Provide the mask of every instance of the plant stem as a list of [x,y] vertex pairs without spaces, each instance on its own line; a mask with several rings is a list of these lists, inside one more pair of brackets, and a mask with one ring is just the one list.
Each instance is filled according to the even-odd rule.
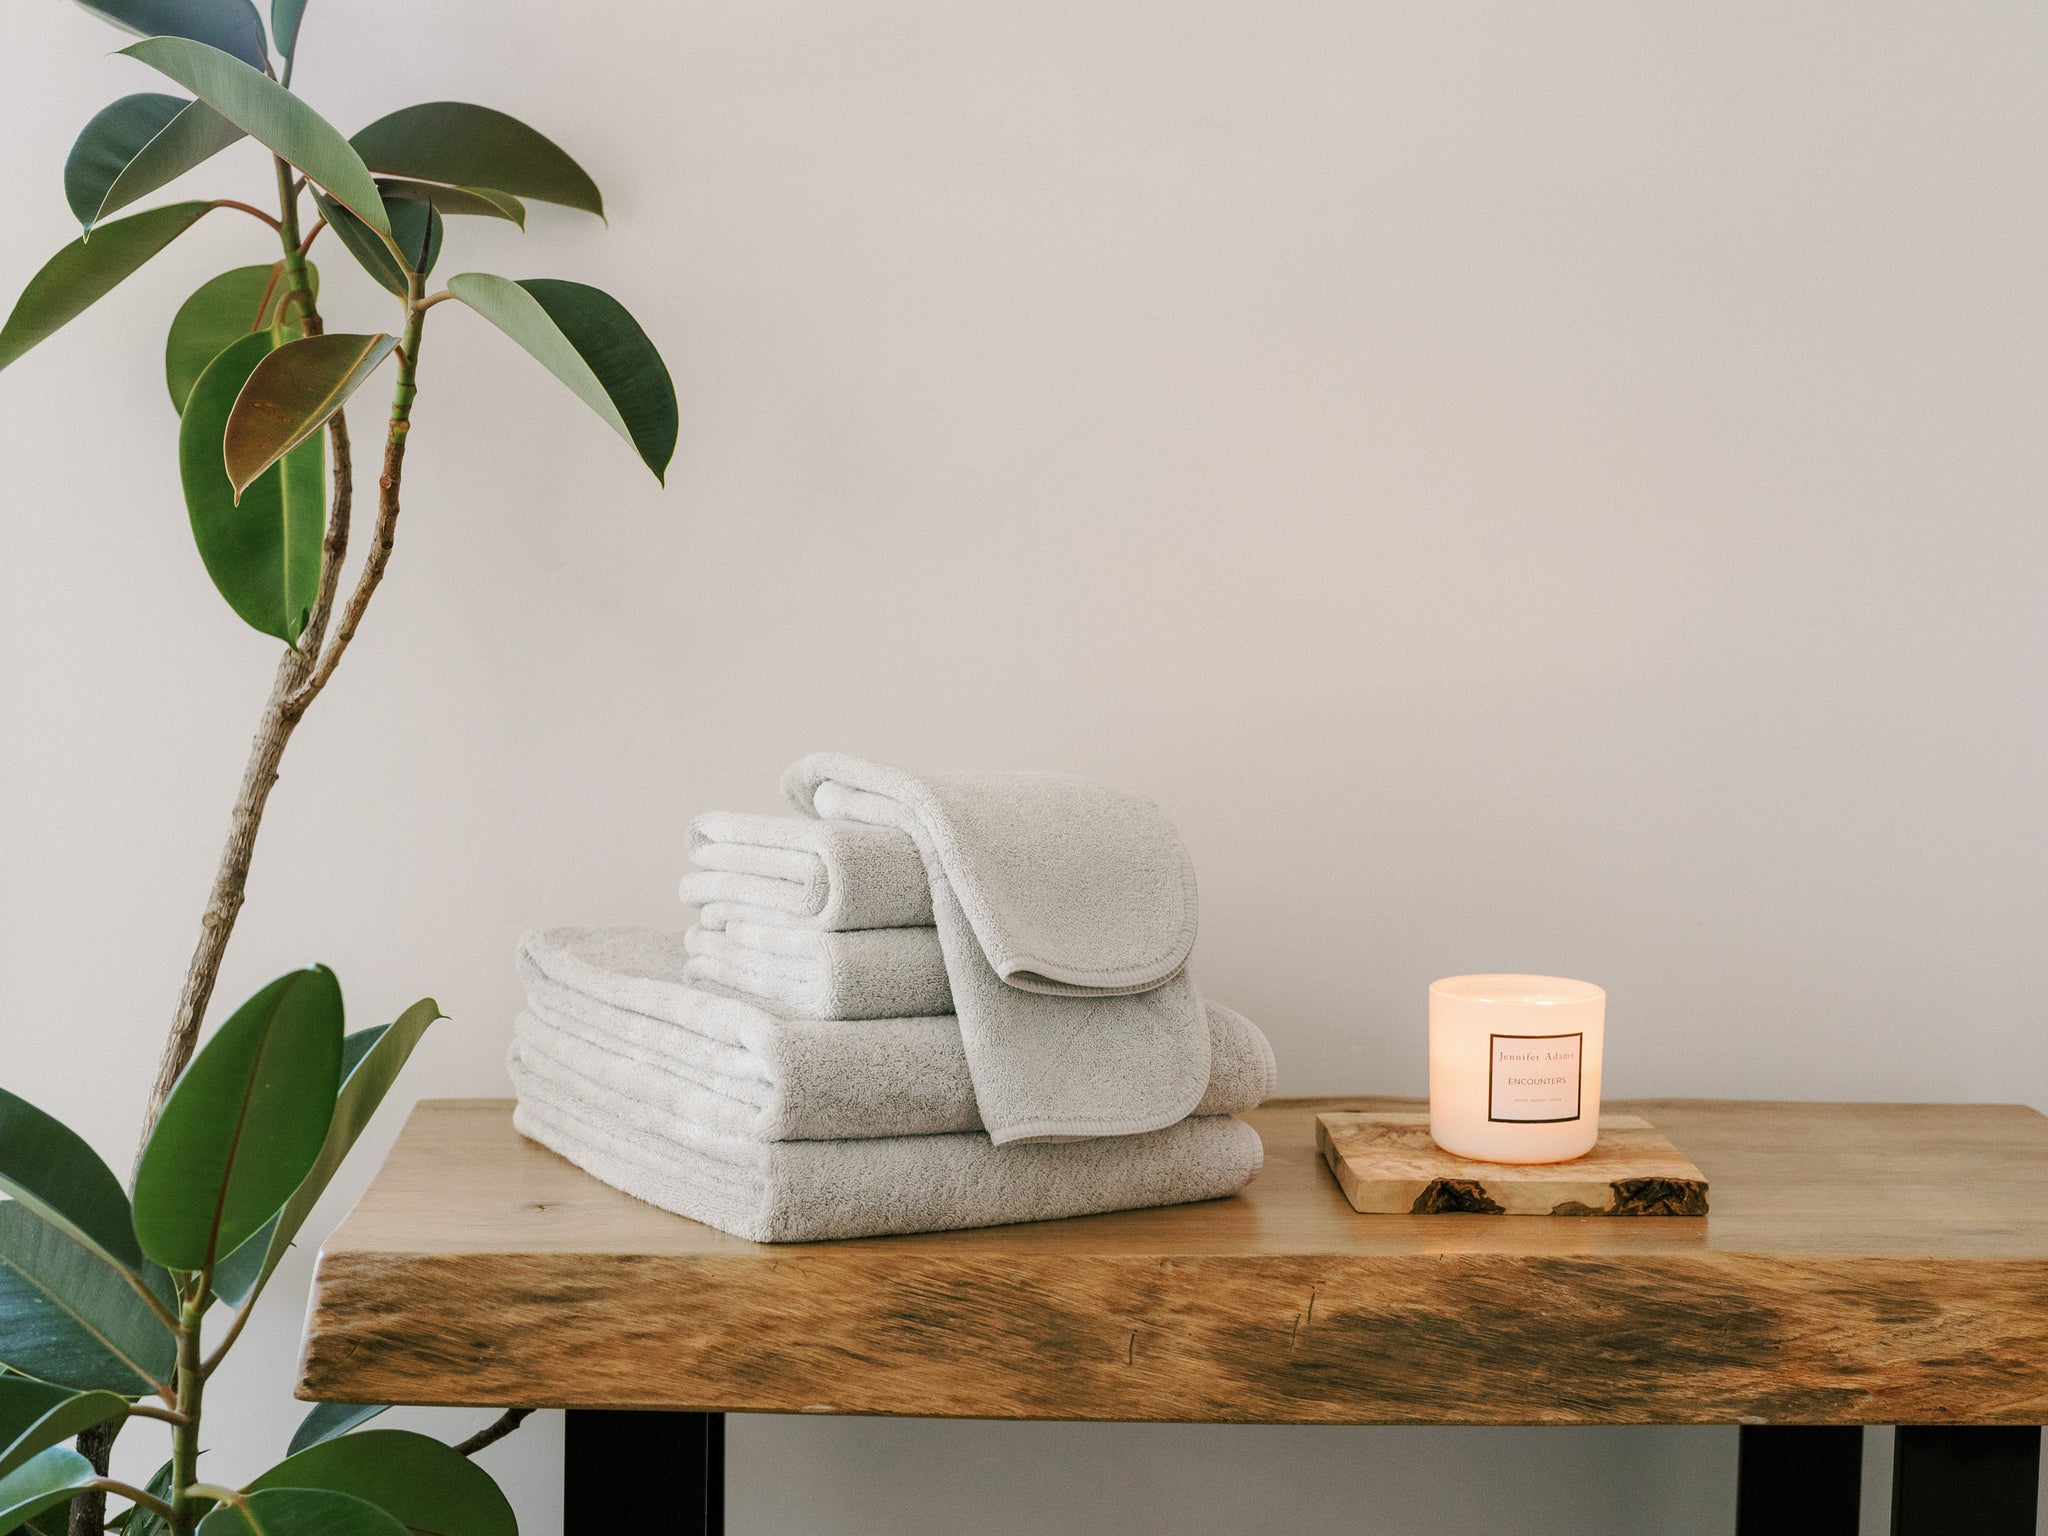
[[[107,1489],[90,1488],[74,1497],[69,1507],[68,1536],[101,1536],[104,1528]],[[77,1437],[77,1448],[103,1479],[107,1473],[118,1421],[91,1427]]]
[[177,1406],[186,1421],[173,1429],[170,1528],[181,1536],[191,1531],[195,1523],[190,1486],[196,1482],[202,1403],[205,1381],[201,1358],[201,1327],[205,1305],[204,1286],[195,1286],[184,1302],[180,1320],[177,1367]]
[[269,226],[274,230],[279,229],[279,221],[271,216],[245,203],[231,199],[214,199],[213,206],[233,209],[246,213]]
[[[353,492],[351,445],[344,416],[337,412],[328,425],[334,485],[315,600],[298,643],[280,655],[270,694],[259,720],[231,815],[228,835],[151,1092],[138,1145],[138,1161],[171,1090],[191,1056],[241,906],[258,829],[286,747],[308,700],[287,709],[314,668],[325,633],[348,544]],[[288,164],[275,160],[279,199],[279,235],[289,287],[287,300],[304,335],[321,335],[323,327],[311,290],[305,255],[299,248],[298,191]],[[97,1536],[80,1530],[73,1536]]]
[[534,1410],[527,1408],[515,1408],[507,1410],[491,1423],[453,1447],[460,1455],[471,1456],[511,1434]]
[[150,1510],[161,1518],[168,1519],[171,1511],[169,1506],[143,1490],[111,1478],[101,1476],[92,1486],[92,1491],[102,1494],[112,1493],[125,1498]]
[[398,352],[399,366],[389,421],[382,474],[379,481],[379,507],[374,539],[355,586],[337,624],[333,639],[302,686],[284,701],[286,709],[301,715],[327,683],[354,636],[366,608],[384,574],[394,545],[396,523],[400,510],[400,487],[412,405],[417,393],[417,366],[425,315],[416,303],[421,280],[414,278],[415,303],[408,307],[408,318]]

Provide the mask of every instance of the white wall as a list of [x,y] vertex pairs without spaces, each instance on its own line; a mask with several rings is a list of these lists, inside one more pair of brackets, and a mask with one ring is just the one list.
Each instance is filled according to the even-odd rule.
[[[302,89],[346,128],[421,98],[491,102],[554,133],[605,185],[612,224],[537,208],[529,234],[462,223],[444,267],[577,277],[616,291],[668,352],[683,400],[684,438],[666,494],[554,383],[454,305],[434,313],[395,568],[347,665],[293,746],[221,991],[228,1000],[309,959],[338,968],[360,1025],[432,991],[452,1016],[422,1049],[410,1093],[498,1094],[516,933],[541,922],[670,922],[687,818],[704,806],[770,807],[780,766],[821,745],[912,763],[1077,769],[1149,790],[1178,816],[1204,883],[1203,979],[1273,1035],[1287,1091],[1420,1091],[1423,985],[1440,973],[1526,967],[1608,984],[1615,1093],[2048,1101],[2042,995],[2048,447],[2048,37],[2035,4],[1390,5],[1352,0],[622,1],[316,0],[306,22]],[[256,226],[219,217],[0,380],[0,1015],[6,1080],[125,1160],[273,653],[213,595],[187,537],[157,359],[171,307],[215,269],[268,257]],[[1730,1431],[1372,1432],[751,1421],[733,1424],[734,1532],[1198,1532],[1343,1526],[1384,1533],[1726,1531],[1734,1450]],[[73,132],[107,98],[154,85],[83,12],[38,0],[0,22],[0,285],[11,292],[71,233],[58,173]],[[302,1254],[220,1398],[216,1474],[254,1468],[284,1444]],[[493,1455],[540,1536],[555,1528],[554,1425],[539,1421]],[[375,294],[328,249],[330,326],[383,326]],[[230,163],[255,196],[265,169],[245,146]]]

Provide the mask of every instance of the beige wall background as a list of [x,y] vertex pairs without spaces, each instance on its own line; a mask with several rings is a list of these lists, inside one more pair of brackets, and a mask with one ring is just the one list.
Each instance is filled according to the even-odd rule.
[[[607,189],[612,225],[537,207],[529,234],[462,222],[442,269],[575,277],[618,293],[668,352],[683,402],[684,435],[667,494],[561,388],[456,305],[433,316],[397,561],[347,666],[297,739],[271,813],[222,997],[314,959],[337,967],[359,1026],[431,992],[448,1011],[407,1080],[410,1094],[499,1094],[519,931],[543,923],[681,922],[672,891],[695,810],[772,807],[779,768],[824,745],[918,765],[1073,769],[1145,788],[1177,815],[1203,880],[1202,979],[1273,1036],[1285,1091],[1422,1091],[1425,983],[1480,968],[1561,971],[1608,985],[1614,1093],[2048,1101],[2042,986],[2048,438],[2048,22],[2034,4],[1398,5],[1311,0],[689,1],[315,0],[304,28],[303,91],[347,130],[410,101],[456,97],[512,110],[561,140]],[[6,1079],[125,1162],[273,654],[212,593],[185,531],[159,348],[172,307],[214,270],[266,257],[260,230],[218,217],[0,380],[0,1022]],[[1327,1522],[1385,1534],[1725,1532],[1732,1518],[1733,1432],[1103,1428],[734,1420],[733,1532],[1222,1532]],[[43,0],[9,6],[0,47],[0,283],[10,294],[72,233],[58,171],[73,134],[104,100],[157,83],[82,11]],[[248,1475],[289,1436],[300,1252],[220,1396],[214,1475]],[[533,1534],[556,1529],[558,1423],[541,1419],[492,1454]],[[383,327],[379,294],[327,248],[330,326]],[[337,1220],[401,1117],[389,1108],[311,1230]],[[246,145],[228,159],[260,193],[267,171]]]

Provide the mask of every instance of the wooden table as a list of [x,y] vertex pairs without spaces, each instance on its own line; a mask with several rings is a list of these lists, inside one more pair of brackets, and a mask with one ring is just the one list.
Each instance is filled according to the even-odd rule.
[[[504,1101],[422,1102],[370,1189],[321,1251],[299,1389],[316,1400],[570,1408],[568,1532],[664,1528],[636,1489],[618,1484],[620,1438],[701,1468],[704,1513],[685,1530],[717,1530],[724,1411],[867,1413],[997,1418],[1359,1424],[1743,1424],[1740,1536],[1855,1533],[1862,1424],[1896,1423],[1894,1536],[2033,1536],[2040,1430],[2048,1415],[2048,1118],[2019,1106],[1805,1104],[1658,1100],[1610,1104],[1661,1126],[1711,1181],[1708,1218],[1358,1216],[1315,1153],[1316,1110],[1414,1108],[1392,1099],[1279,1100],[1250,1115],[1266,1141],[1266,1170],[1243,1195],[1226,1201],[1005,1228],[811,1245],[758,1246],[629,1200],[515,1134]],[[585,1448],[602,1439],[605,1481],[585,1470]]]

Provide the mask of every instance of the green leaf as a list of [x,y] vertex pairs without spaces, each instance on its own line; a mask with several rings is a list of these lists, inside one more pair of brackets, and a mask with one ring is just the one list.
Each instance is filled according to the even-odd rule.
[[71,1389],[11,1374],[0,1374],[0,1445],[12,1443],[40,1419],[76,1395]]
[[387,1411],[388,1405],[322,1403],[313,1407],[292,1437],[288,1450],[293,1454],[332,1439]]
[[89,1391],[68,1397],[23,1431],[0,1452],[0,1479],[5,1477],[47,1448],[72,1439],[85,1430],[125,1414],[129,1405],[124,1397],[107,1391]]
[[448,287],[455,296],[497,326],[543,364],[632,445],[659,481],[663,479],[676,443],[679,417],[673,383],[659,354],[632,316],[608,294],[586,285],[551,279],[509,280],[489,274],[469,273],[450,278]]
[[394,199],[428,203],[447,216],[480,216],[504,219],[524,228],[526,215],[525,205],[511,194],[490,188],[447,186],[421,181],[379,177],[376,183],[388,206]]
[[21,1374],[79,1390],[105,1390],[132,1397],[167,1391],[175,1361],[175,1337],[121,1276],[19,1202],[0,1202],[0,1363]]
[[330,1439],[291,1455],[250,1484],[250,1491],[283,1487],[331,1489],[370,1501],[407,1527],[441,1536],[517,1536],[517,1523],[508,1501],[488,1473],[441,1441],[405,1430],[369,1430]]
[[295,59],[298,37],[307,0],[272,0],[270,12],[272,36],[279,55],[289,61]]
[[145,1253],[170,1269],[197,1272],[247,1238],[287,1200],[319,1156],[331,1119],[341,1066],[343,1007],[339,984],[326,966],[289,973],[262,989],[221,1025],[180,1076],[141,1155],[135,1179],[135,1228]]
[[375,229],[387,235],[391,233],[375,184],[359,157],[337,130],[296,96],[248,64],[204,44],[177,37],[151,37],[120,51],[163,72],[301,172]]
[[89,242],[83,238],[57,252],[30,281],[4,326],[0,326],[0,370],[6,367],[105,295],[216,206],[207,202],[186,202],[154,209],[102,226]]
[[[166,344],[166,382],[174,405],[182,415],[193,388],[204,370],[226,348],[255,331],[282,328],[289,286],[282,262],[232,269],[206,282],[185,301],[172,321]],[[309,263],[306,270],[310,289],[317,296],[319,285],[318,270]],[[281,334],[272,339],[279,345],[287,338]]]
[[[70,1389],[0,1372],[0,1447],[15,1441],[41,1417],[75,1397]],[[22,1528],[34,1536],[65,1536],[70,1528],[70,1510],[54,1507]],[[110,1519],[105,1527],[115,1531],[115,1522]]]
[[66,196],[72,210],[88,232],[105,217],[169,183],[243,137],[244,133],[205,104],[153,92],[124,97],[95,115],[76,140],[65,167]]
[[219,1506],[196,1527],[200,1536],[409,1536],[405,1526],[374,1504],[350,1494],[323,1489],[271,1488],[250,1493],[238,1502]]
[[370,168],[391,175],[472,188],[490,188],[603,216],[602,194],[586,172],[558,146],[521,121],[492,109],[460,102],[432,102],[402,109],[374,122],[353,136],[351,143]]
[[145,37],[165,35],[191,39],[221,50],[261,71],[267,62],[262,23],[250,0],[79,0],[81,7],[130,33]]
[[0,1188],[108,1263],[139,1273],[143,1262],[133,1231],[128,1198],[117,1177],[84,1140],[52,1116],[4,1089],[0,1089]]
[[78,135],[67,158],[64,173],[66,199],[75,217],[87,229],[100,218],[108,191],[138,155],[189,104],[186,98],[151,92],[123,96],[99,111]]
[[98,1475],[88,1460],[70,1447],[54,1446],[41,1452],[5,1478],[0,1478],[0,1531],[12,1531],[57,1504],[64,1503],[95,1480]]
[[[163,1536],[169,1527],[151,1509],[135,1504],[121,1516],[127,1536]],[[171,1499],[174,1470],[173,1463],[168,1461],[160,1466],[143,1490],[166,1502]],[[214,1500],[195,1499],[190,1502],[201,1517],[214,1507]],[[108,1521],[110,1529],[114,1522]]]
[[317,438],[306,443],[237,495],[226,471],[223,442],[234,403],[257,365],[279,344],[277,331],[254,332],[223,351],[206,369],[188,397],[179,435],[180,472],[193,536],[210,577],[232,609],[255,630],[292,644],[303,629],[318,583],[324,525],[325,443]]
[[215,1293],[233,1306],[242,1306],[269,1278],[290,1247],[320,1197],[377,1110],[430,1024],[443,1017],[433,999],[423,999],[408,1008],[393,1024],[351,1034],[344,1041],[344,1079],[322,1149],[311,1170],[276,1217],[216,1266]]
[[224,461],[236,496],[285,455],[316,434],[397,347],[398,339],[388,334],[364,335],[334,333],[288,341],[261,358],[232,405],[224,430]]
[[[323,217],[364,269],[383,286],[403,299],[411,292],[406,266],[376,234],[333,200],[316,192],[315,200]],[[392,244],[407,253],[408,262],[423,274],[431,270],[439,255],[443,232],[441,216],[430,204],[399,199],[386,205],[392,229]]]

